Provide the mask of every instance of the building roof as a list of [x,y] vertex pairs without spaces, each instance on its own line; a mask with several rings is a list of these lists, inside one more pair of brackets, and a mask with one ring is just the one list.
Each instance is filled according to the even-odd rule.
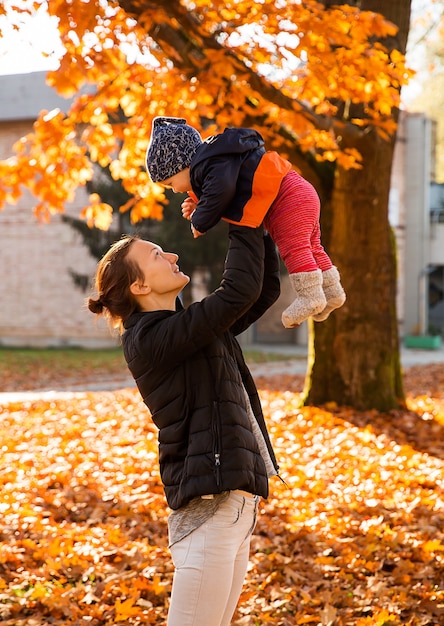
[[36,120],[41,110],[51,110],[55,108],[59,108],[63,111],[67,111],[71,103],[72,99],[66,99],[57,94],[57,92],[46,84],[45,80],[47,72],[42,71],[22,74],[6,75],[0,76],[0,121]]

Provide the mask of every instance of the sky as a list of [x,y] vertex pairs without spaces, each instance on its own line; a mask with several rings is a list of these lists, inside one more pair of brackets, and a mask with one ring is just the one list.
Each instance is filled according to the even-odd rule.
[[[4,17],[0,16],[0,25],[3,35],[0,39],[0,75],[24,73],[57,69],[62,50],[55,22],[41,9],[34,18],[23,17],[19,32],[14,30]],[[402,94],[404,103],[411,101],[421,88],[421,81],[428,70],[425,61],[425,45],[421,41],[426,26],[422,17],[430,11],[436,16],[436,23],[439,16],[444,10],[444,0],[412,0],[412,24],[410,46],[407,57],[410,66],[418,72],[417,77],[411,81],[409,86],[405,87]],[[12,0],[6,0],[5,5]],[[49,55],[44,57],[43,52]]]
[[[56,25],[46,12],[40,10],[34,18],[27,18],[23,17],[19,32],[14,30],[6,18],[0,17],[0,28],[3,35],[0,39],[0,75],[25,73],[39,71],[46,71],[58,68],[58,60],[61,56],[62,50]],[[53,54],[46,58],[42,53]]]

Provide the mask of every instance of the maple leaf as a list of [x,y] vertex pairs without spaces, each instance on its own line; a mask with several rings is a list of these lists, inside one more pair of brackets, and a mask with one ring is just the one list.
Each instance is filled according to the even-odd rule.
[[142,617],[143,613],[140,607],[135,604],[136,600],[131,597],[122,602],[119,600],[116,601],[115,606],[115,622],[123,622],[127,621],[129,617],[136,616]]

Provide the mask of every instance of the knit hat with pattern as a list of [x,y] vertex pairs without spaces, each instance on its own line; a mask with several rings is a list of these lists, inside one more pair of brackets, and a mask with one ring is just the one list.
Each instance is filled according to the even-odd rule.
[[151,138],[146,155],[146,166],[152,182],[161,182],[166,180],[188,167],[197,149],[202,143],[202,139],[198,131],[186,124],[186,120],[182,118],[155,117],[153,121]]

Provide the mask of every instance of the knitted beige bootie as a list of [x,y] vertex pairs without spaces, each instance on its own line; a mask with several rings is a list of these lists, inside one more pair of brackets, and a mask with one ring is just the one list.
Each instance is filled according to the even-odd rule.
[[318,322],[325,320],[333,310],[342,306],[346,300],[346,296],[340,281],[340,276],[336,267],[332,265],[332,268],[323,272],[323,281],[322,286],[326,299],[327,304],[323,310],[317,314],[313,315],[313,319]]
[[326,299],[322,287],[322,273],[320,269],[310,272],[301,272],[289,275],[290,281],[293,289],[297,295],[295,299],[285,310],[282,315],[282,322],[285,328],[291,328],[299,325],[307,318],[324,310],[326,306]]

